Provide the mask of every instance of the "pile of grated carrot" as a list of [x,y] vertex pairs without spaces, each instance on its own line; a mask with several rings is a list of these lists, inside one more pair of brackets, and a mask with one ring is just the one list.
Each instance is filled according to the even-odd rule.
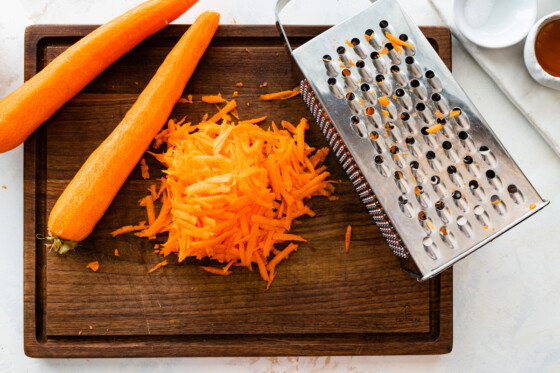
[[[305,203],[312,196],[323,196],[334,200],[334,181],[327,180],[329,173],[323,163],[328,153],[328,148],[315,149],[305,142],[305,132],[309,125],[304,118],[296,126],[282,120],[280,129],[274,122],[266,130],[256,125],[267,117],[234,122],[237,117],[235,100],[225,101],[225,105],[210,119],[206,114],[201,123],[195,124],[169,120],[167,128],[156,136],[153,146],[157,149],[166,144],[166,152],[152,155],[166,167],[166,177],[161,179],[159,191],[152,184],[149,194],[139,203],[147,209],[148,226],[144,221],[135,226],[126,226],[112,232],[113,236],[136,230],[135,235],[152,239],[158,234],[168,232],[167,242],[157,246],[157,252],[165,256],[174,253],[180,262],[189,257],[213,259],[222,264],[221,268],[201,267],[212,274],[229,275],[231,266],[257,267],[268,288],[275,277],[277,265],[299,246],[291,241],[306,241],[303,237],[288,233],[299,217],[316,215]],[[156,217],[154,205],[155,200],[161,200],[162,207]],[[281,245],[286,241],[290,242],[282,249],[276,249],[275,244]],[[205,99],[213,103],[218,100]]]

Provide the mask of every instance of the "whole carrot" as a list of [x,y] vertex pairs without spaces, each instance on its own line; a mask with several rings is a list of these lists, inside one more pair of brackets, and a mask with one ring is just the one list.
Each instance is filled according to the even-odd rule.
[[149,0],[100,27],[69,48],[50,63],[46,67],[0,102],[0,154],[19,146],[36,129],[105,69],[147,37],[158,31],[177,18],[199,0]]
[[213,12],[204,12],[193,24],[174,47],[149,83],[120,123],[109,136],[90,156],[63,192],[50,213],[48,227],[54,241],[51,249],[63,254],[73,248],[90,234],[97,223],[105,212],[130,173],[139,161],[150,143],[166,122],[175,104],[180,97],[197,64],[210,42],[218,26],[220,14]]

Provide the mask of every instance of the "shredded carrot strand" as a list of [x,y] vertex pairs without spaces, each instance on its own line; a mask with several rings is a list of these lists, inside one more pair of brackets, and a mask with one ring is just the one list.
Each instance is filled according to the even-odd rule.
[[144,220],[137,225],[129,225],[121,227],[110,233],[114,238],[118,235],[130,232],[136,231],[143,230],[147,228],[147,227]]
[[162,267],[168,265],[168,261],[167,260],[163,260],[163,261],[157,264],[146,273],[150,274]]
[[210,273],[220,275],[228,275],[232,274],[232,271],[227,270],[225,271],[221,269],[207,266],[201,266],[202,269]]
[[351,236],[351,232],[352,228],[351,225],[348,225],[345,236],[345,246],[346,252],[348,252],[350,247]]
[[272,93],[266,94],[261,95],[259,99],[267,101],[274,100],[283,100],[288,99],[300,94],[300,88],[299,86],[291,90],[289,90]]
[[144,158],[142,158],[140,164],[141,162],[141,170],[142,178],[145,179],[149,179],[150,176],[149,175],[148,167]]
[[95,272],[97,272],[99,268],[99,263],[98,261],[94,261],[87,264],[86,268],[88,268]]

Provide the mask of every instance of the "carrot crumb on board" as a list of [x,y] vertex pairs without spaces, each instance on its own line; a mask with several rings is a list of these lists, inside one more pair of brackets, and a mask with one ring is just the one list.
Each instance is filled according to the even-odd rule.
[[79,330],[78,335],[82,335],[83,331],[84,330]]
[[267,82],[263,82],[260,86],[259,84],[259,88],[263,88],[268,86],[268,83]]
[[89,329],[92,330],[93,330],[93,326],[91,325],[89,325]]
[[163,260],[163,261],[157,264],[146,273],[150,274],[162,267],[168,265],[168,264],[167,260]]
[[2,186],[3,189],[7,189],[7,186],[3,185]]
[[137,225],[129,225],[121,227],[110,233],[113,237],[117,237],[116,236],[121,234],[135,231],[139,231],[143,230],[147,228],[146,223],[144,220]]
[[169,323],[171,324],[175,324],[175,320],[170,320]]
[[232,95],[232,98],[234,98],[238,97],[239,93],[238,95],[238,91],[234,91]]
[[264,94],[260,96],[260,99],[265,101],[276,100],[285,100],[296,96],[300,94],[300,87],[298,86],[292,90],[288,90],[274,93]]
[[119,257],[120,256],[119,253],[118,249],[114,249],[114,256]]
[[214,96],[216,95],[210,96],[202,96],[201,100],[206,103],[213,104],[223,103],[227,101],[219,94],[220,95]]
[[352,229],[351,225],[348,225],[345,236],[345,246],[346,252],[348,252],[350,247],[351,235],[351,229]]
[[207,272],[214,274],[221,275],[228,275],[232,274],[232,271],[224,271],[221,269],[213,267],[205,266],[201,266],[201,268]]
[[245,48],[245,52],[250,53],[252,52],[247,48]]
[[150,175],[149,174],[149,169],[144,158],[142,158],[140,162],[141,168],[141,174],[143,179],[149,179]]
[[99,262],[97,261],[93,261],[95,262],[91,262],[85,267],[88,268],[95,272],[99,269]]
[[235,18],[233,18],[233,23],[236,24],[237,24],[237,22]]
[[239,87],[243,87],[244,86],[242,82],[239,82],[235,84],[237,85],[235,86]]

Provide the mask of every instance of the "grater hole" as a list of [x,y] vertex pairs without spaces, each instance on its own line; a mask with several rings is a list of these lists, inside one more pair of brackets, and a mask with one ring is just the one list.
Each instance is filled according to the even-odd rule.
[[392,65],[394,66],[391,66],[390,71],[395,74],[400,72],[400,68],[396,65]]
[[490,180],[494,179],[496,176],[496,175],[495,171],[491,170],[487,170],[486,173],[486,177]]
[[410,164],[410,168],[413,169],[417,170],[418,168],[419,170],[419,163],[416,161],[412,161]]
[[501,200],[497,195],[493,195],[490,199],[493,207],[499,215],[504,215],[507,211],[505,204]]
[[403,176],[403,173],[400,171],[396,171],[395,170],[394,175],[395,180],[402,180]]
[[523,194],[519,191],[516,185],[512,184],[510,184],[507,188],[508,191],[510,196],[514,201],[517,204],[523,203],[524,202],[524,198]]
[[360,88],[362,92],[366,92],[370,90],[370,88],[369,84],[365,83],[363,84],[362,84]]
[[401,210],[407,217],[411,218],[412,216],[412,209],[407,198],[403,196],[399,196],[398,200],[399,206]]
[[412,88],[417,88],[421,85],[420,84],[419,80],[415,79],[414,79],[410,81],[410,84]]
[[384,163],[384,160],[382,156],[381,155],[378,155],[374,158],[374,162],[378,165],[380,165]]
[[351,44],[354,46],[356,46],[360,44],[360,40],[358,38],[354,38],[351,40]]
[[363,125],[360,121],[359,117],[355,116],[351,117],[352,127],[356,133],[357,134],[362,138],[364,138],[366,135],[365,127]]
[[462,193],[460,191],[456,190],[452,192],[452,198],[456,200],[460,200],[462,197]]
[[445,203],[442,201],[440,200],[436,202],[435,205],[436,210],[441,211],[445,208]]
[[442,147],[446,150],[448,150],[452,149],[452,145],[451,142],[447,141],[445,141],[442,143]]
[[435,77],[435,73],[431,70],[427,70],[429,71],[426,71],[425,76],[426,78],[431,79]]
[[444,237],[449,235],[449,234],[448,230],[446,226],[442,226],[439,230],[441,236]]
[[427,216],[426,212],[422,211],[420,211],[418,215],[419,220],[421,221],[425,221],[427,220]]
[[[395,91],[395,95],[398,97],[403,97],[405,93],[403,89],[400,88]],[[402,118],[402,113],[401,116]]]
[[366,115],[369,115],[370,116],[374,114],[375,113],[375,109],[372,107],[367,107],[365,111]]
[[402,114],[401,112],[400,118],[405,121],[408,121],[410,118],[410,114],[407,112],[403,112]]
[[407,144],[412,145],[416,142],[415,141],[414,137],[410,136],[408,136],[407,138],[406,136],[405,143]]
[[401,34],[399,37],[400,40],[405,42],[408,41],[408,36],[405,34]]
[[455,166],[451,165],[449,166],[448,166],[447,170],[448,174],[453,175],[451,174],[456,174],[457,172],[457,168]]
[[322,58],[324,62],[332,62],[332,57],[329,55],[327,54],[322,57]]
[[467,132],[463,131],[459,132],[458,135],[459,139],[464,140],[466,140],[469,136]]
[[426,236],[423,240],[423,244],[426,254],[433,260],[437,260],[437,256],[435,252],[435,244],[431,238]]
[[343,46],[339,46],[336,50],[336,52],[340,55],[345,53],[346,51],[346,50]]
[[415,63],[415,61],[414,57],[410,56],[409,56],[405,58],[405,62],[410,65]]
[[441,95],[438,93],[433,93],[431,97],[433,101],[437,102],[441,100]]
[[385,46],[387,49],[388,50],[390,51],[394,49],[394,47],[392,43],[386,43]]
[[516,186],[512,184],[510,185],[509,185],[507,189],[510,194],[513,194],[518,192],[518,190]]
[[[432,160],[436,158],[436,156],[434,152],[433,151],[429,151],[426,153],[426,157],[428,160]],[[433,176],[436,177],[438,176]],[[439,176],[438,179],[439,181]]]
[[424,191],[422,186],[416,186],[415,188],[415,192],[417,195],[421,195],[424,194]]
[[433,176],[432,176],[430,180],[431,180],[432,185],[436,185],[440,184],[441,180],[439,176],[435,175]]
[[473,159],[470,155],[468,155],[463,158],[464,163],[467,165],[473,164],[474,160]]
[[364,68],[365,66],[365,62],[362,60],[358,60],[356,63],[356,67],[359,68]]
[[343,76],[348,77],[351,75],[351,71],[348,69],[344,69],[342,72]]
[[[426,108],[425,104],[420,102],[421,103],[417,103],[416,108],[416,110],[420,111],[424,111]],[[426,129],[428,128],[426,127],[425,127]]]
[[[393,155],[397,155],[400,151],[399,149],[396,145],[392,145],[394,146],[391,146],[390,151]],[[389,123],[386,124],[389,125]]]
[[383,28],[383,29],[388,27],[389,25],[388,21],[384,20],[382,20],[381,22],[380,20],[379,27],[382,28]]
[[380,74],[378,74],[375,79],[377,83],[382,83],[385,79],[384,75]]
[[372,29],[368,29],[365,31],[365,35],[370,36],[374,34],[374,31]]
[[475,180],[471,180],[469,183],[469,188],[472,190],[477,190],[479,187],[479,183]]
[[428,130],[427,132],[428,128],[429,127],[422,127],[421,130],[422,135],[428,136],[429,134]]
[[486,146],[484,145],[480,147],[479,150],[482,155],[488,155],[490,153],[490,149]]
[[377,52],[375,51],[371,53],[370,56],[372,60],[375,60],[380,58],[380,54]]
[[335,78],[329,78],[327,81],[328,85],[331,86],[335,86],[337,82]]

